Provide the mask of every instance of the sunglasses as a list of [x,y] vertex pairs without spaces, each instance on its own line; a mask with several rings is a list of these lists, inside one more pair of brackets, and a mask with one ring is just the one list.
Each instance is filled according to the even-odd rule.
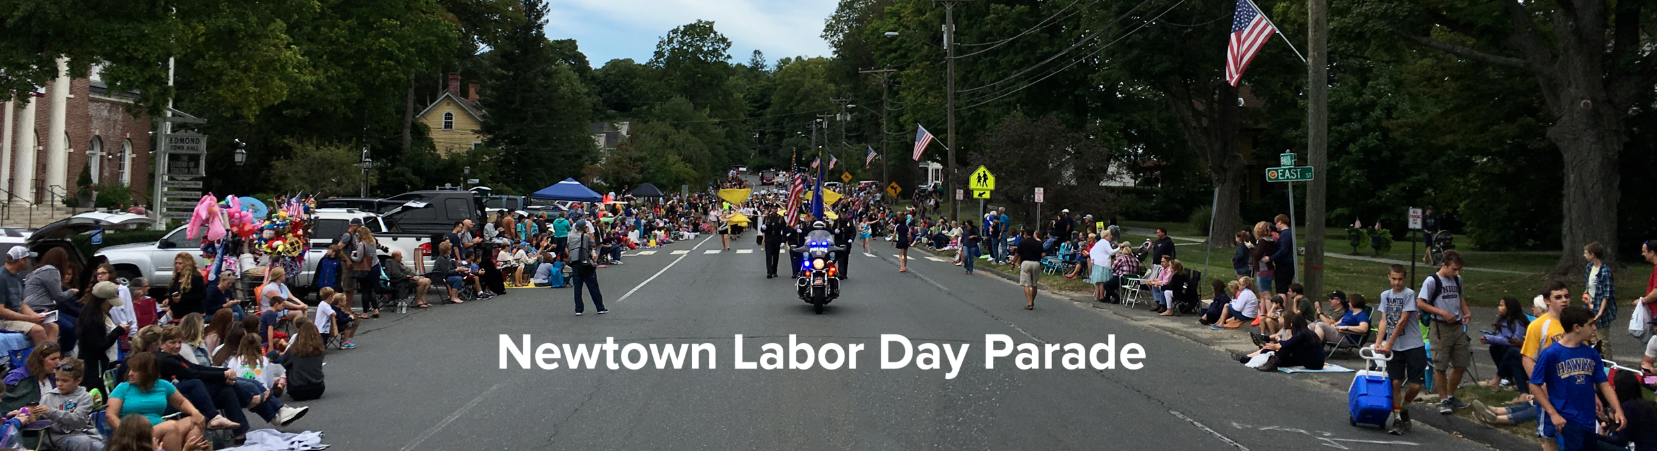
[[75,368],[70,364],[66,363],[62,363],[55,367],[56,370],[61,371],[71,371]]

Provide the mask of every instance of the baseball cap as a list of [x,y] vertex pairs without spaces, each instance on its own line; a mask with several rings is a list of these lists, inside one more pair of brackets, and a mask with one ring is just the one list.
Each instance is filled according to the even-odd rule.
[[1533,306],[1538,309],[1546,310],[1547,308],[1546,300],[1544,296],[1539,294],[1533,300]]
[[1067,213],[1070,211],[1067,209],[1063,209],[1062,208],[1061,213]]
[[7,251],[8,261],[13,260],[17,260],[36,257],[38,254],[30,251],[24,246],[14,246]]
[[118,295],[118,287],[115,283],[106,281],[96,283],[92,289],[92,294],[99,298],[108,300],[108,303],[113,306],[122,306],[124,302]]
[[349,222],[350,225],[363,225],[364,223],[362,219],[360,218],[352,218]]
[[1337,290],[1329,293],[1328,298],[1333,299],[1339,299],[1344,302],[1348,300],[1347,295],[1343,291]]

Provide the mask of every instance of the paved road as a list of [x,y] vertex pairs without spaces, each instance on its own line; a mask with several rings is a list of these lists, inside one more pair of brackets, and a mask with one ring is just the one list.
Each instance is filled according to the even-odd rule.
[[[921,259],[900,275],[888,243],[877,244],[875,257],[855,253],[843,297],[818,316],[793,296],[791,279],[764,279],[762,253],[706,252],[720,247],[717,238],[678,243],[599,271],[611,314],[573,316],[570,289],[522,289],[494,299],[370,319],[352,351],[331,351],[326,368],[329,391],[296,426],[325,431],[326,443],[349,450],[576,449],[1271,449],[1475,449],[1481,446],[1430,429],[1399,437],[1347,425],[1344,393],[1316,386],[1289,374],[1261,373],[1228,363],[1221,352],[1042,295],[1035,311],[1025,311],[1017,286],[988,275],[967,276],[951,264]],[[518,369],[501,369],[500,334],[532,334],[533,343],[599,343],[612,336],[620,344],[714,344],[718,369]],[[1017,370],[1007,357],[984,369],[985,334],[1005,334],[1018,343],[1116,343],[1139,343],[1147,355],[1142,369],[1076,370]],[[866,343],[855,370],[734,370],[732,337],[745,336],[744,360],[756,360],[761,341],[787,344],[790,333],[801,343]],[[917,344],[971,345],[957,377],[947,380],[943,370],[879,369],[880,334],[902,334]],[[732,247],[755,249],[751,232]]]

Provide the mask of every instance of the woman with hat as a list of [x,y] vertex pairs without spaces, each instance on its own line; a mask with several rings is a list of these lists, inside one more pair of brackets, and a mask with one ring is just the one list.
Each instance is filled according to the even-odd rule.
[[90,389],[104,389],[103,372],[114,366],[110,363],[117,360],[119,338],[127,333],[126,327],[115,323],[107,313],[114,307],[125,304],[119,294],[119,287],[113,282],[101,281],[92,286],[92,294],[83,309],[77,327],[80,350],[77,355],[85,362],[86,373],[81,385]]

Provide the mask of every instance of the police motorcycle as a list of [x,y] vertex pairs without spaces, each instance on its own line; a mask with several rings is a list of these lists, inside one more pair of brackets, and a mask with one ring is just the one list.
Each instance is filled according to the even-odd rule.
[[798,294],[803,301],[813,305],[815,313],[822,314],[824,306],[839,296],[840,290],[835,257],[835,252],[846,252],[844,248],[835,246],[834,236],[823,221],[814,221],[812,225],[812,230],[806,234],[805,245],[792,249],[803,254],[801,272],[801,276],[797,281]]

